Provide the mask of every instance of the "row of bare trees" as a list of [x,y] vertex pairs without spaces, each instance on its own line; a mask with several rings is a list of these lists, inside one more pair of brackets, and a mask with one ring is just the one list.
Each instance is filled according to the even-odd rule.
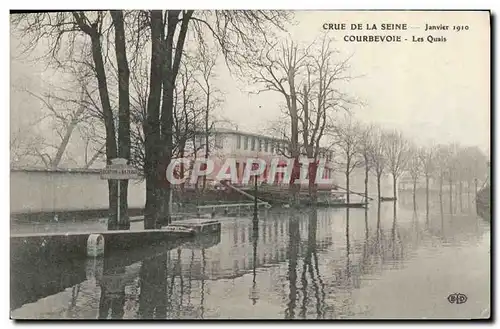
[[354,120],[351,115],[347,115],[344,119],[338,120],[334,127],[334,137],[333,148],[337,150],[335,160],[345,175],[347,188],[347,200],[349,200],[349,178],[354,169],[364,167],[365,173],[365,196],[368,196],[368,176],[370,171],[374,174],[377,180],[377,197],[381,199],[381,177],[385,174],[390,174],[393,182],[393,197],[397,199],[398,181],[403,175],[411,180],[413,187],[413,196],[415,204],[417,186],[422,182],[425,184],[427,212],[429,205],[429,192],[431,181],[439,190],[439,194],[441,201],[445,184],[449,191],[450,199],[453,199],[453,189],[458,188],[459,201],[462,208],[462,194],[466,191],[470,201],[470,193],[478,191],[478,182],[484,182],[488,174],[487,164],[488,160],[486,155],[477,147],[464,147],[456,143],[420,146],[397,130],[388,130],[372,125],[364,125]]
[[429,183],[432,179],[438,186],[440,203],[442,203],[445,185],[448,189],[450,202],[450,212],[453,213],[453,197],[454,189],[456,189],[459,204],[461,209],[463,209],[463,200],[464,188],[467,195],[468,203],[471,199],[471,194],[475,195],[480,187],[478,184],[482,184],[487,181],[489,173],[488,165],[489,159],[478,147],[472,146],[465,147],[455,143],[448,144],[440,144],[427,147],[417,147],[413,146],[410,150],[409,158],[408,173],[413,183],[413,197],[415,205],[416,190],[418,181],[423,178],[425,181],[427,212],[429,201]]
[[398,179],[403,175],[409,176],[415,181],[424,176],[428,186],[430,181],[448,181],[456,182],[461,190],[465,182],[484,177],[485,157],[477,147],[464,148],[454,144],[429,147],[417,147],[414,142],[404,136],[400,131],[383,129],[374,125],[363,125],[354,119],[353,113],[363,102],[343,90],[349,90],[349,82],[356,78],[351,71],[350,56],[342,56],[341,52],[333,47],[333,40],[326,34],[311,43],[303,45],[286,38],[261,49],[254,57],[247,59],[247,77],[258,92],[275,92],[283,97],[282,116],[271,125],[270,132],[275,136],[286,141],[278,153],[295,160],[296,165],[290,179],[290,193],[291,201],[297,203],[300,184],[292,184],[299,174],[298,158],[305,156],[313,161],[309,166],[309,196],[315,201],[317,187],[314,183],[318,158],[326,153],[334,154],[332,161],[336,164],[336,170],[340,170],[345,175],[347,195],[347,202],[350,202],[350,176],[356,168],[364,168],[365,178],[365,187],[364,196],[368,198],[368,184],[370,172],[376,177],[378,200],[382,197],[381,193],[382,179],[387,174],[392,177],[393,197],[397,198]]
[[336,113],[343,111],[348,111],[360,102],[341,90],[353,78],[350,73],[349,57],[340,59],[339,51],[333,47],[333,40],[327,34],[307,45],[301,45],[288,38],[270,45],[262,49],[256,57],[249,59],[248,70],[251,83],[257,87],[258,92],[275,92],[283,96],[284,104],[282,115],[278,123],[271,129],[273,133],[288,142],[285,148],[278,151],[283,155],[294,160],[295,165],[290,182],[290,194],[292,203],[298,203],[298,194],[300,186],[293,183],[299,176],[299,156],[305,156],[313,161],[309,166],[309,194],[312,200],[316,199],[317,187],[314,183],[317,162],[324,147],[325,138],[334,125]]

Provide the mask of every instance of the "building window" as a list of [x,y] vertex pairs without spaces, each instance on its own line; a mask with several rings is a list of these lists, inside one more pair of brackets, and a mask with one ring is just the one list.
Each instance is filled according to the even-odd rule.
[[200,147],[204,145],[205,144],[205,140],[204,136],[197,135],[195,139],[196,147]]
[[215,138],[215,147],[218,148],[223,148],[223,136],[219,135],[216,135]]
[[252,138],[251,146],[251,150],[254,151],[256,146],[255,143],[256,145],[257,138],[253,137],[255,138]]
[[258,149],[259,153],[261,151],[263,151],[263,145],[264,141],[261,139],[259,140],[258,141]]
[[241,147],[241,135],[237,135],[237,149],[240,149]]
[[265,152],[268,152],[269,150],[269,140],[265,140]]
[[247,136],[245,136],[244,143],[244,149],[246,150],[248,149],[249,141],[249,137]]
[[271,149],[270,151],[273,155],[275,152],[275,142],[271,142]]

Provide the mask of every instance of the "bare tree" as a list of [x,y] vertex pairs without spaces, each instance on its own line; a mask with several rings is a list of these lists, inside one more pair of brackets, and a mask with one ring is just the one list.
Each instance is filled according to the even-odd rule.
[[[204,116],[203,99],[197,89],[197,84],[195,80],[193,63],[194,59],[186,56],[183,62],[179,73],[180,83],[176,88],[176,109],[174,112],[174,125],[175,137],[177,148],[177,157],[182,158],[189,155],[196,157],[201,145],[197,147],[196,142],[196,137],[202,129],[202,124]],[[181,163],[180,176],[184,176],[186,169],[189,170],[193,168],[185,168],[183,163]],[[184,191],[184,182],[181,186],[181,191]]]
[[426,202],[426,215],[428,219],[429,213],[429,183],[431,178],[435,174],[436,166],[436,146],[428,146],[430,147],[423,148],[419,154],[420,160],[422,167],[422,172],[425,178]]
[[45,167],[50,167],[50,158],[45,153],[45,138],[39,134],[33,133],[32,129],[33,127],[33,123],[27,125],[27,127],[21,127],[14,131],[11,130],[10,143],[10,162],[12,167],[19,167],[36,166],[40,164]]
[[[60,140],[57,144],[50,144],[55,150],[54,156],[52,157],[47,154],[49,160],[48,165],[51,168],[57,168],[60,164],[64,153],[68,145],[74,130],[79,123],[83,121],[83,114],[86,108],[82,105],[78,106],[76,110],[72,109],[68,111],[62,111],[56,108],[52,103],[49,95],[44,103],[51,113],[54,120],[53,123],[53,128]],[[81,95],[83,96],[83,89]],[[43,98],[37,97],[41,100]]]
[[286,104],[286,109],[290,124],[290,146],[289,144],[290,157],[294,159],[294,168],[290,182],[290,191],[293,202],[298,202],[298,185],[294,183],[296,178],[298,178],[298,165],[300,153],[299,138],[299,111],[298,106],[299,80],[305,69],[309,52],[309,47],[303,49],[296,43],[288,39],[280,44],[276,43],[264,48],[259,56],[255,59],[249,61],[250,74],[252,82],[263,86],[260,91],[274,91],[280,93],[285,98]]
[[416,209],[416,195],[417,183],[423,172],[422,158],[424,153],[423,149],[419,148],[413,144],[411,144],[408,149],[409,155],[408,153],[407,171],[412,179],[413,187],[413,201],[414,209]]
[[[129,64],[127,58],[127,50],[125,37],[124,18],[123,10],[112,10],[110,13],[112,18],[115,35],[114,41],[115,47],[115,53],[118,71],[118,108],[118,157],[125,159],[130,162],[131,149],[130,124],[130,77]],[[108,229],[130,229],[130,223],[128,217],[128,180],[120,180],[120,193],[119,197],[121,201],[119,205],[121,217],[114,227],[108,223]]]
[[462,209],[462,184],[467,183],[466,191],[468,204],[470,205],[471,201],[471,188],[473,185],[477,194],[478,188],[478,181],[485,179],[487,172],[487,158],[483,152],[476,147],[464,147],[459,150],[458,157],[458,173],[460,197],[460,203]]
[[[106,135],[106,158],[108,163],[118,156],[118,148],[117,137],[115,133],[115,117],[113,112],[111,96],[108,88],[110,83],[108,76],[114,77],[106,66],[109,61],[108,50],[112,49],[111,43],[115,41],[110,33],[114,24],[105,11],[93,12],[74,11],[76,12],[46,13],[36,13],[14,15],[12,20],[17,30],[26,41],[25,50],[29,52],[35,48],[41,40],[48,40],[50,50],[43,56],[59,69],[72,66],[76,63],[87,65],[94,72],[98,87],[100,113],[105,127]],[[109,200],[109,212],[108,229],[117,229],[117,185],[116,181],[108,180]],[[119,56],[125,56],[123,42],[119,40],[115,42]],[[124,36],[119,26],[115,31],[115,40],[117,34]],[[120,102],[123,110],[123,98],[129,95],[123,95]],[[126,198],[124,200],[123,209],[127,209]],[[123,83],[119,83],[123,92]],[[88,57],[92,58],[91,62],[87,61]],[[122,124],[122,137],[124,132]],[[60,50],[64,48],[64,53]]]
[[374,127],[370,125],[371,126],[360,127],[360,138],[359,142],[358,151],[362,158],[365,172],[364,185],[365,189],[364,192],[365,198],[365,202],[368,202],[368,192],[369,176],[369,172],[372,166],[372,162],[371,159],[370,154],[372,147],[372,134],[374,130]]
[[406,167],[408,161],[408,157],[409,145],[407,139],[403,136],[401,132],[395,131],[387,133],[385,140],[384,154],[387,159],[387,167],[393,178],[393,196],[395,200],[397,197],[397,180],[404,171]]
[[341,82],[349,81],[352,77],[348,74],[349,68],[348,64],[350,57],[340,62],[335,62],[335,56],[339,52],[332,47],[333,40],[324,35],[320,45],[312,44],[310,53],[305,62],[305,77],[299,81],[303,88],[302,94],[299,93],[298,101],[301,105],[297,117],[299,121],[298,128],[302,136],[302,147],[305,151],[305,155],[314,161],[309,166],[309,193],[311,200],[316,201],[316,191],[317,187],[315,183],[318,155],[323,148],[321,146],[323,138],[328,131],[332,127],[334,119],[332,115],[340,110],[349,111],[350,107],[355,104],[355,100],[350,97],[346,94],[340,91],[338,84]]
[[[280,27],[284,20],[289,19],[284,12],[274,11],[219,11],[211,12],[205,11],[195,12],[191,10],[183,11],[171,10],[164,13],[160,11],[150,11],[149,16],[151,35],[151,59],[147,118],[145,126],[145,172],[147,191],[146,196],[145,229],[155,227],[161,217],[169,219],[169,203],[171,192],[170,184],[160,188],[156,185],[161,178],[158,168],[165,168],[172,158],[173,142],[173,122],[174,88],[182,57],[187,33],[191,21],[194,29],[199,29],[203,26],[209,29],[211,34],[223,53],[227,63],[241,65],[242,52],[250,52],[256,48],[256,41],[266,32],[265,27],[269,25]],[[257,35],[249,31],[258,31]]]
[[80,137],[83,142],[84,153],[83,166],[84,169],[88,169],[92,167],[97,161],[102,160],[105,156],[104,150],[105,146],[104,139],[102,131],[103,130],[102,123],[100,120],[92,117],[87,124],[78,126],[78,130]]
[[[198,51],[195,58],[198,64],[196,67],[198,73],[195,77],[196,82],[200,88],[205,98],[204,111],[204,127],[203,131],[204,135],[204,155],[205,159],[208,159],[210,152],[210,136],[213,134],[212,131],[214,127],[214,122],[211,117],[216,106],[218,106],[221,100],[218,96],[220,93],[213,84],[215,77],[216,79],[215,70],[217,59],[217,53],[207,45],[203,38],[200,38],[200,41],[198,45]],[[204,175],[203,180],[202,190],[206,190],[206,185],[207,177]]]
[[[39,157],[46,168],[56,168],[61,166],[64,158],[68,160],[68,154],[67,150],[75,131],[89,130],[100,124],[96,121],[95,113],[91,99],[92,96],[91,87],[89,87],[90,76],[88,70],[81,66],[77,66],[66,73],[67,78],[60,84],[65,86],[63,87],[50,84],[48,88],[40,93],[33,92],[28,89],[23,89],[24,92],[38,101],[42,106],[42,113],[41,118],[37,120],[37,124],[48,125],[53,133],[51,137],[44,133],[38,137],[39,144],[35,147],[31,147],[27,155],[34,157]],[[80,136],[84,143],[84,151],[88,153],[88,141],[80,132]],[[98,142],[96,138],[92,142]],[[29,134],[34,133],[30,130]],[[97,146],[99,149],[102,144]]]
[[444,182],[447,176],[448,166],[450,154],[450,150],[448,146],[443,144],[439,144],[436,148],[435,159],[436,172],[439,184],[439,198],[441,206],[443,202],[443,188]]
[[[460,209],[460,211],[463,211],[463,185],[468,181],[470,176],[469,171],[470,173],[469,166],[470,162],[468,153],[467,152],[467,148],[460,147],[457,153],[457,179],[459,184],[457,192]],[[468,195],[469,199],[470,201],[470,196]]]
[[452,214],[454,213],[453,204],[453,186],[457,178],[458,174],[458,154],[460,147],[457,143],[453,143],[448,145],[448,151],[446,160],[446,175],[448,182],[449,189],[450,207],[450,213]]
[[[143,50],[149,37],[151,48],[151,55],[148,67],[150,71],[148,85],[143,128],[144,144],[144,171],[147,189],[146,194],[145,228],[154,228],[158,223],[158,219],[169,217],[168,209],[171,186],[160,186],[162,168],[171,161],[173,149],[173,119],[175,82],[183,54],[183,49],[189,27],[199,28],[203,26],[208,29],[224,55],[227,63],[238,67],[245,54],[249,54],[260,41],[265,41],[269,25],[283,29],[283,23],[289,19],[290,13],[279,11],[193,11],[170,10],[166,11],[113,12],[110,16],[106,11],[92,12],[30,13],[13,16],[12,22],[25,44],[25,51],[30,52],[43,40],[48,40],[48,51],[42,56],[58,69],[70,67],[77,63],[88,65],[94,73],[98,88],[100,114],[105,128],[106,158],[108,162],[118,156],[126,156],[129,149],[128,132],[127,97],[130,101],[129,87],[127,83],[129,72],[128,64]],[[110,214],[108,224],[110,228],[116,227],[117,183],[108,180]],[[119,117],[118,138],[115,132],[115,118],[113,107],[118,103]],[[118,101],[115,101],[110,86],[118,82]],[[134,45],[130,61],[127,55],[129,45]]]
[[377,186],[378,200],[381,201],[381,180],[382,176],[386,171],[388,166],[385,153],[385,148],[386,136],[384,132],[380,129],[374,129],[371,137],[370,158],[372,166],[372,170],[376,177],[377,182]]
[[257,57],[250,58],[248,62],[250,81],[260,86],[259,93],[269,91],[277,92],[283,96],[285,103],[283,110],[284,119],[275,132],[285,141],[278,152],[289,158],[295,159],[295,164],[290,181],[290,195],[297,202],[298,185],[293,183],[299,174],[298,157],[303,154],[313,161],[309,166],[309,195],[313,201],[316,197],[316,189],[315,180],[316,166],[319,153],[324,147],[322,141],[333,121],[333,114],[340,110],[348,110],[357,102],[346,94],[341,92],[339,83],[348,81],[352,78],[349,74],[349,58],[339,62],[335,62],[338,51],[332,47],[332,40],[325,35],[320,42],[314,42],[306,46],[302,46],[288,39],[282,42],[277,42],[263,49]]

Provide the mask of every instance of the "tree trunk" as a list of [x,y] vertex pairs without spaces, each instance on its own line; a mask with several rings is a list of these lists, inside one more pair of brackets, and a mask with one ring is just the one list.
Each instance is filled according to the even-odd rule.
[[442,197],[443,199],[443,178],[442,174],[439,178],[439,184],[440,182],[439,191],[439,198],[441,206],[442,206],[443,201]]
[[393,173],[393,196],[395,201],[397,198],[397,187],[396,182],[397,184],[397,179],[395,175]]
[[[167,15],[167,34],[164,43],[164,58],[162,70],[163,88],[161,111],[161,144],[160,148],[161,160],[160,158],[161,167],[167,168],[172,159],[173,141],[173,135],[172,131],[173,123],[173,106],[174,100],[173,96],[175,79],[174,73],[172,68],[173,60],[173,41],[180,11],[176,11],[170,10]],[[157,194],[159,198],[159,222],[154,226],[158,227],[163,223],[168,224],[170,221],[170,207],[171,185],[168,181],[161,188],[157,189]]]
[[427,173],[426,178],[426,217],[428,220],[429,214],[429,176]]
[[469,210],[470,208],[471,203],[470,194],[470,190],[471,184],[469,179],[467,182],[467,205]]
[[103,149],[104,149],[105,145],[104,145],[97,151],[96,151],[90,160],[85,163],[84,169],[89,169],[99,157],[100,156]]
[[[115,29],[115,51],[117,60],[119,83],[119,112],[118,141],[118,157],[130,160],[130,113],[129,90],[129,75],[130,75],[126,53],[125,34],[124,29],[123,12],[119,10],[117,11],[110,11]],[[125,230],[130,228],[130,224],[128,216],[128,180],[120,180],[120,194],[119,198],[120,202],[120,222],[118,222],[118,229]]]
[[[88,25],[83,12],[72,12],[76,24],[83,32],[90,36],[91,42],[91,49],[94,66],[94,70],[96,75],[106,134],[106,156],[107,164],[110,164],[111,160],[117,156],[117,147],[113,114],[110,102],[102,51],[99,28],[99,24]],[[116,208],[117,204],[117,186],[116,182],[112,180],[108,180],[108,195],[109,207],[108,230],[112,230],[117,228]]]
[[291,156],[294,160],[294,174],[291,179],[290,186],[290,191],[292,195],[292,199],[295,204],[299,204],[299,199],[298,195],[300,191],[300,184],[295,184],[296,174],[296,169],[299,163],[299,154],[300,156],[298,140],[299,132],[298,126],[299,122],[298,118],[297,101],[297,96],[295,86],[295,74],[294,69],[290,69],[288,73],[288,78],[290,93],[289,109],[291,122]]
[[350,178],[351,159],[350,154],[347,154],[345,173],[346,179],[346,201],[348,205],[350,202],[350,182],[349,178]]
[[79,121],[79,118],[85,109],[84,105],[80,105],[80,107],[75,114],[73,119],[70,122],[66,130],[63,138],[57,150],[56,154],[50,164],[51,168],[57,168],[59,165],[62,159],[63,154],[66,149],[71,137],[74,130]]
[[159,152],[158,147],[160,144],[160,128],[159,119],[162,84],[162,60],[163,56],[162,43],[163,19],[161,10],[153,10],[150,15],[151,33],[151,51],[150,84],[147,108],[146,121],[143,127],[145,139],[145,160],[144,171],[146,182],[146,197],[145,210],[144,229],[154,229],[157,221],[158,211],[157,188],[160,183],[158,179],[160,176],[158,171],[159,165]]
[[415,179],[413,181],[413,201],[414,209],[416,209],[416,185],[417,183]]
[[[184,178],[186,170],[184,162],[180,162],[179,178]],[[180,195],[181,197],[179,198],[180,202],[184,202],[185,180],[180,185]],[[181,159],[183,159],[185,155],[185,141],[181,146],[180,153],[179,155]]]
[[453,194],[452,181],[450,178],[449,183],[449,189],[450,205],[450,214],[453,214],[453,196],[452,198]]
[[[107,164],[110,164],[112,159],[116,158],[117,154],[117,147],[114,122],[113,114],[110,103],[106,77],[102,53],[102,49],[100,41],[100,37],[96,30],[92,30],[91,36],[92,54],[95,66],[95,71],[98,83],[99,92],[103,114],[104,122],[106,133],[106,152]],[[117,229],[117,183],[113,180],[108,180],[108,197],[109,207],[108,230],[113,230]]]
[[346,201],[348,205],[350,202],[350,175],[349,170],[346,170],[345,174],[346,176],[346,191],[347,189],[346,196]]
[[300,169],[299,156],[298,158],[298,155],[293,157],[294,161],[293,162],[293,168],[289,183],[289,190],[291,199],[291,203],[295,205],[299,205],[300,203],[300,199],[299,195],[300,189],[300,184],[296,184],[296,180],[299,179]]
[[[193,11],[184,11],[181,22],[181,27],[178,33],[176,46],[174,48],[174,38],[179,20],[180,10],[169,10],[167,14],[167,34],[164,43],[164,59],[162,63],[163,96],[162,101],[160,123],[161,121],[161,139],[160,137],[161,145],[159,146],[161,157],[161,166],[162,170],[166,169],[172,160],[173,142],[173,131],[174,90],[176,78],[179,68],[189,21]],[[171,220],[171,210],[172,188],[170,182],[166,181],[161,188],[156,190],[159,197],[159,202],[160,222],[157,221],[156,226],[160,226],[162,223],[169,224]]]
[[316,157],[312,157],[314,156],[308,154],[308,158],[313,158],[314,160],[313,162],[309,164],[308,171],[308,177],[309,181],[308,185],[310,200],[311,200],[311,204],[315,205],[317,201],[317,189],[316,178],[318,166],[316,162]]
[[381,200],[381,174],[378,174],[377,172],[377,185],[378,199],[379,203]]
[[458,190],[459,195],[459,199],[460,211],[463,212],[463,202],[462,198],[463,188],[463,184],[461,180],[459,182],[459,192]]
[[382,175],[377,174],[377,195],[379,203],[381,199],[380,190],[380,176]]

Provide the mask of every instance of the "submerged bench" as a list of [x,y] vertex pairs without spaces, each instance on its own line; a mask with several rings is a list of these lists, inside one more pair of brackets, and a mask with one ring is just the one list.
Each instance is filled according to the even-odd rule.
[[164,229],[174,232],[178,232],[186,230],[193,232],[195,234],[205,234],[220,233],[221,229],[221,223],[217,220],[201,218],[193,218],[191,219],[179,220],[171,223]]

